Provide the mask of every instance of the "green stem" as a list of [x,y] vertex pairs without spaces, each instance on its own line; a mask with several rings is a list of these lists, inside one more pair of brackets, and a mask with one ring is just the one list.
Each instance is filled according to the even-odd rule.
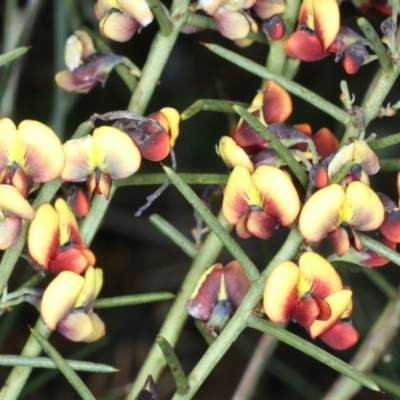
[[219,222],[216,218],[189,186],[171,169],[167,167],[164,167],[165,172],[181,193],[186,199],[200,215],[212,231],[216,234],[227,249],[231,254],[242,266],[250,280],[253,281],[259,277],[259,273],[257,267],[255,266],[247,255],[239,246]]
[[352,161],[349,161],[345,163],[340,169],[332,178],[329,182],[330,186],[332,184],[339,184],[349,173],[354,164]]
[[180,362],[173,348],[169,343],[163,336],[157,335],[156,342],[159,346],[163,354],[173,376],[175,381],[178,393],[184,395],[189,389],[188,383]]
[[[36,368],[54,369],[58,369],[55,363],[50,359],[46,357],[31,357],[11,355],[0,355],[0,366],[22,366]],[[84,371],[93,372],[108,373],[117,372],[118,370],[111,366],[97,363],[74,360],[65,360],[71,368],[77,371]]]
[[[138,174],[122,180],[115,181],[114,184],[117,187],[139,185],[159,185],[165,183],[169,178],[163,173],[153,174]],[[188,184],[210,185],[213,184],[222,185],[226,185],[228,178],[228,174],[199,174],[179,173],[178,176]]]
[[228,113],[236,113],[232,108],[232,104],[238,105],[244,108],[248,108],[250,106],[244,103],[238,102],[234,102],[226,100],[200,99],[199,99],[192,104],[181,113],[181,120],[183,121],[188,119],[192,117],[197,113],[201,111],[210,111]]
[[171,15],[172,31],[169,36],[164,36],[159,32],[155,38],[142,73],[142,75],[134,91],[127,109],[138,114],[143,114],[152,96],[165,65],[171,53],[182,27],[186,21],[188,12],[189,0],[173,0]]
[[[399,297],[400,289],[398,289],[397,298],[389,302],[370,331],[350,363],[351,366],[361,371],[371,371],[379,361],[384,351],[386,351],[389,345],[398,333],[400,322],[400,304]],[[360,385],[356,382],[345,377],[340,377],[325,395],[323,400],[342,400],[351,399],[360,389]]]
[[301,184],[306,190],[309,182],[308,175],[296,160],[288,149],[283,145],[279,139],[274,136],[264,124],[263,124],[249,112],[241,107],[234,105],[233,108],[255,131],[261,135],[263,139],[267,141],[280,157],[282,158]]
[[168,36],[172,33],[172,29],[171,24],[164,5],[158,0],[147,0],[147,2],[157,21],[159,25],[161,34],[164,36]]
[[174,294],[166,292],[162,292],[158,293],[149,293],[138,295],[131,295],[121,296],[109,298],[96,299],[92,307],[96,309],[103,308],[108,308],[126,306],[131,305],[144,304],[152,302],[163,301],[172,299],[176,298]]
[[377,139],[368,143],[368,145],[372,150],[376,150],[386,148],[400,143],[400,133],[396,133],[380,139]]
[[240,306],[224,329],[214,342],[208,349],[188,377],[188,381],[190,388],[189,392],[185,395],[175,394],[172,400],[188,400],[192,398],[206,378],[211,372],[219,361],[235,341],[241,332],[246,326],[248,320],[252,313],[253,309],[260,301],[267,277],[272,270],[280,263],[292,259],[297,255],[299,248],[302,244],[303,240],[297,228],[293,226],[287,239],[278,252],[257,280],[253,282],[252,287]]
[[[159,334],[167,339],[171,346],[175,346],[184,324],[188,317],[185,307],[185,303],[189,300],[191,295],[204,271],[215,263],[215,261],[222,249],[223,245],[217,236],[212,231],[206,239],[202,247],[194,259],[190,269],[184,280],[174,303],[164,321],[165,321],[160,330]],[[152,347],[127,397],[127,400],[134,400],[137,394],[141,389],[143,383],[147,378],[151,374],[156,382],[166,364],[165,360],[156,342]],[[221,215],[218,219],[225,229],[231,229],[228,225]]]
[[203,45],[216,54],[223,58],[263,79],[275,81],[277,83],[289,92],[301,98],[330,115],[335,119],[343,124],[345,124],[351,119],[348,113],[311,91],[296,83],[291,80],[270,71],[258,64],[248,59],[222,47],[214,44],[204,44]]
[[[0,399],[5,400],[12,400],[17,399],[27,380],[32,370],[32,367],[22,366],[18,366],[13,368],[2,388],[0,391]],[[31,334],[21,353],[21,356],[34,357],[38,356],[43,349]],[[51,333],[47,327],[44,324],[41,318],[39,318],[35,326],[35,330],[44,337],[48,337]]]
[[395,158],[393,159],[381,159],[379,160],[380,166],[380,172],[396,172],[400,170],[400,160],[399,158]]
[[380,38],[370,23],[366,19],[361,17],[357,19],[357,23],[360,28],[368,40],[371,45],[373,50],[378,58],[380,64],[383,71],[388,71],[391,69],[392,63],[386,48],[383,44]]
[[194,243],[185,236],[177,229],[163,218],[156,214],[154,214],[149,217],[150,222],[157,227],[159,231],[163,233],[166,236],[182,250],[186,254],[191,258],[195,257],[198,251]]

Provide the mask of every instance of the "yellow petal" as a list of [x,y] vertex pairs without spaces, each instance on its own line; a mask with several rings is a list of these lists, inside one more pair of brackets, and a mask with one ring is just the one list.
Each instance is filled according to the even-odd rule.
[[271,273],[266,283],[263,298],[264,309],[270,320],[276,323],[287,322],[291,312],[296,306],[299,300],[297,292],[297,285],[300,274],[299,268],[292,261],[288,261],[278,265]]
[[120,7],[123,12],[140,23],[144,27],[151,23],[153,21],[154,17],[146,1],[144,0],[134,0],[136,1],[128,0],[119,0]]
[[331,328],[339,319],[348,308],[351,301],[352,291],[347,289],[343,289],[339,291],[332,294],[324,299],[330,307],[332,312],[331,317],[325,321],[315,320],[313,324],[309,328],[310,337],[314,338],[322,334]]
[[320,39],[323,45],[325,51],[334,41],[339,30],[340,24],[340,17],[339,8],[337,0],[312,0],[313,26],[309,26],[315,31],[317,35]]
[[6,167],[11,165],[13,161],[16,161],[17,139],[17,130],[15,125],[10,119],[6,118],[2,118],[0,121],[0,171],[3,171]]
[[96,329],[93,325],[91,317],[85,313],[80,311],[75,311],[69,315],[58,324],[57,329],[63,336],[72,341],[76,342],[80,342],[91,336]]
[[254,170],[254,166],[249,157],[243,149],[239,146],[236,143],[231,137],[227,136],[223,136],[219,142],[218,152],[225,164],[229,168],[233,168],[236,166],[240,165],[245,168],[252,174]]
[[18,142],[22,149],[21,154],[21,160],[16,160],[18,163],[32,179],[35,182],[40,183],[52,180],[59,176],[65,164],[65,154],[61,143],[59,139],[52,129],[37,121],[25,120],[18,125]]
[[139,169],[141,161],[141,156],[137,147],[127,134],[115,128],[107,126],[94,129],[93,138],[95,150],[95,154],[96,166],[104,173],[110,175],[112,179],[123,179],[133,174]]
[[98,340],[104,336],[106,332],[105,325],[104,323],[97,314],[93,313],[90,316],[92,324],[92,331],[90,335],[86,337],[83,341],[86,342],[93,342]]
[[59,220],[59,241],[60,247],[70,241],[77,244],[83,244],[80,236],[79,229],[76,219],[72,212],[69,208],[65,200],[60,198],[55,201],[55,208],[58,214]]
[[29,203],[20,193],[15,187],[10,185],[0,184],[0,209],[5,215],[10,216],[15,216],[29,221],[33,220],[35,216],[35,212]]
[[77,298],[84,285],[85,281],[83,277],[70,271],[64,271],[57,275],[44,291],[41,303],[41,314],[42,318],[49,329],[54,330],[56,329],[58,323],[70,313]]
[[294,222],[297,217],[300,210],[300,201],[296,190],[289,176],[284,172],[278,168],[270,166],[259,166],[252,176],[252,181],[261,196],[264,211],[271,216],[276,217],[283,226],[287,226]]
[[299,262],[300,275],[299,290],[299,297],[302,297],[306,292],[310,291],[314,297],[324,299],[332,293],[339,291],[343,287],[341,279],[339,275],[330,263],[318,254],[311,252],[306,252],[301,255]]
[[91,135],[88,135],[82,138],[67,141],[63,146],[66,157],[65,165],[61,173],[62,179],[66,181],[80,182],[86,180],[88,176],[92,173],[96,165],[95,159],[93,139]]
[[348,222],[350,226],[357,230],[366,231],[370,231],[378,228],[383,223],[384,217],[384,208],[382,203],[376,193],[368,186],[361,182],[356,181],[349,184],[346,190],[346,199],[340,212],[342,221]]
[[222,209],[222,213],[225,219],[232,225],[236,225],[238,222],[249,209],[250,193],[255,190],[254,186],[252,183],[250,174],[248,170],[241,166],[237,166],[233,170],[228,180],[223,199]]
[[334,184],[321,189],[312,195],[304,205],[299,218],[299,228],[302,235],[306,240],[310,242],[322,240],[327,234],[335,229],[340,225],[339,212],[345,200],[345,193],[341,186],[337,184]]
[[176,140],[179,134],[179,130],[180,114],[174,108],[166,107],[160,110],[166,117],[168,121],[169,125],[170,143],[173,148],[175,145]]
[[34,261],[41,266],[47,269],[51,260],[54,258],[58,251],[59,245],[59,221],[58,214],[54,208],[49,204],[46,203],[39,206],[36,212],[36,216],[32,223],[30,224],[28,234],[28,240],[27,240],[29,252]]

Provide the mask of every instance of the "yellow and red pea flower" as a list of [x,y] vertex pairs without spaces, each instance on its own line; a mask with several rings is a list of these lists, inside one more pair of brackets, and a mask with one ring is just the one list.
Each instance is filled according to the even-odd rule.
[[222,211],[224,218],[232,225],[236,225],[236,229],[237,235],[241,238],[248,238],[252,235],[266,240],[269,239],[278,225],[288,226],[292,224],[298,216],[300,209],[300,201],[296,190],[289,176],[284,172],[276,167],[268,166],[259,166],[252,175],[246,168],[240,166],[236,166],[229,177],[223,198]]
[[16,187],[23,197],[27,197],[34,184],[42,183],[53,180],[59,176],[65,164],[65,156],[62,145],[59,139],[52,129],[37,121],[29,120],[22,121],[17,128],[13,122],[7,118],[2,118],[0,121],[0,182],[9,184]]
[[73,182],[79,182],[86,181],[90,199],[94,193],[103,194],[108,200],[111,188],[112,181],[118,179],[123,179],[135,173],[139,168],[141,161],[141,156],[137,147],[131,139],[123,132],[116,128],[107,126],[103,126],[94,130],[92,135],[88,135],[82,138],[67,141],[64,145],[66,160],[65,166],[61,173],[62,180]]
[[336,254],[340,256],[346,253],[352,244],[359,252],[362,248],[361,240],[357,234],[356,230],[363,231],[371,231],[380,227],[384,219],[384,208],[381,201],[378,196],[370,187],[363,183],[358,181],[353,181],[345,188],[337,184],[329,185],[315,192],[308,200],[303,207],[299,219],[299,229],[304,239],[309,242],[316,242],[320,241],[329,235]]
[[202,321],[207,321],[207,327],[213,332],[219,333],[224,327],[233,313],[239,307],[250,288],[251,284],[241,265],[236,261],[232,261],[224,267],[219,263],[214,265],[205,271],[186,305],[186,309],[191,316]]
[[95,257],[91,250],[87,248],[80,235],[78,224],[72,212],[68,207],[67,203],[60,198],[56,200],[54,207],[47,203],[38,207],[35,218],[30,225],[28,233],[28,250],[34,266],[45,269],[54,274],[59,274],[63,271],[70,271],[76,274],[80,274],[95,264]]
[[94,10],[97,18],[100,22],[100,31],[103,36],[119,42],[125,42],[132,38],[133,35],[143,27],[147,26],[153,21],[154,17],[146,1],[144,0],[97,0]]
[[5,250],[15,245],[19,238],[21,229],[22,219],[29,221],[32,221],[35,217],[35,211],[28,202],[13,185],[1,184],[0,185],[0,250]]
[[307,329],[312,339],[319,337],[332,347],[338,350],[346,349],[357,343],[359,337],[358,333],[351,324],[349,320],[352,310],[352,291],[348,288],[343,286],[340,277],[330,263],[316,253],[306,252],[301,255],[298,261],[298,267],[294,262],[288,261],[279,264],[271,273],[266,283],[263,299],[264,309],[269,319],[275,323],[283,323],[291,319]]
[[119,119],[112,125],[127,134],[139,149],[141,156],[145,159],[158,162],[166,158],[170,153],[175,144],[177,138],[179,134],[179,129],[180,115],[174,108],[166,107],[158,111],[151,114],[143,121],[139,121],[131,119]]
[[69,271],[63,271],[55,277],[45,290],[43,294],[40,306],[40,312],[43,320],[48,328],[53,331],[57,329],[61,334],[70,340],[77,342],[81,341],[88,342],[92,342],[97,340],[104,336],[105,332],[104,322],[93,311],[93,303],[100,291],[103,283],[103,273],[101,269],[97,268],[89,267],[86,272],[84,277],[73,272]]
[[93,41],[87,33],[83,31],[76,31],[67,40],[65,48],[65,62],[68,69],[57,73],[55,79],[58,86],[64,90],[69,92],[86,93],[99,83],[104,86],[109,74],[114,67],[124,61],[124,57],[109,53],[97,52],[94,47]]

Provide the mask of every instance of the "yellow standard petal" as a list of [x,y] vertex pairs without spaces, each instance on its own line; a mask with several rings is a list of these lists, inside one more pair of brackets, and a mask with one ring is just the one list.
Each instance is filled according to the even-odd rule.
[[2,118],[0,121],[0,171],[3,171],[7,166],[11,165],[13,161],[16,161],[17,155],[17,129],[14,123],[10,119],[6,118]]
[[337,228],[340,224],[339,212],[345,200],[345,193],[341,186],[337,184],[333,184],[321,189],[312,195],[302,208],[299,219],[299,228],[303,238],[310,242],[319,241],[323,239],[327,234]]
[[119,0],[120,7],[123,12],[140,23],[144,27],[151,23],[153,21],[154,17],[149,7],[147,2],[144,0],[134,0],[136,1],[128,0]]
[[[252,198],[252,202],[256,202],[257,193],[251,180],[251,176],[248,170],[241,166],[237,166],[233,170],[228,180],[223,199],[222,209],[222,213],[225,219],[232,225],[236,225],[243,216],[249,209],[251,203],[249,198]],[[259,206],[261,209],[261,199],[258,199],[258,204],[253,204]]]
[[233,168],[239,165],[247,169],[252,174],[254,170],[254,166],[249,157],[243,149],[239,146],[236,143],[231,137],[227,136],[222,136],[219,142],[218,152],[225,164],[229,168]]
[[46,268],[57,253],[59,246],[59,221],[58,214],[54,208],[49,204],[45,203],[38,207],[35,218],[29,226],[28,236],[28,240],[27,240],[29,252],[31,256],[37,264]]
[[67,141],[63,146],[66,157],[66,162],[61,174],[62,179],[66,181],[80,182],[86,180],[87,178],[93,171],[96,166],[95,159],[93,139],[91,135],[88,135],[82,138]]
[[346,199],[340,212],[341,220],[349,223],[349,225],[355,229],[363,231],[370,231],[379,228],[384,219],[384,208],[382,203],[377,195],[370,187],[359,181],[356,181],[349,184],[346,190]]
[[49,329],[54,330],[56,329],[58,323],[68,315],[71,311],[80,292],[84,286],[85,280],[83,277],[75,273],[68,271],[64,271],[57,275],[44,291],[41,303],[41,314],[42,318]]
[[29,203],[20,193],[14,186],[2,184],[0,186],[0,209],[3,214],[10,216],[15,216],[29,221],[33,220],[35,216],[35,212]]
[[297,290],[297,286],[300,274],[299,268],[292,261],[288,261],[278,265],[271,273],[266,283],[263,298],[264,309],[270,320],[276,323],[286,322],[290,316],[290,312],[295,308],[299,300]]
[[110,175],[112,179],[123,179],[133,174],[139,169],[141,161],[141,156],[137,147],[127,134],[115,128],[107,126],[103,126],[94,130],[93,134],[93,138],[95,150],[95,154],[96,166],[104,173]]
[[57,199],[55,204],[55,208],[58,214],[59,220],[59,245],[61,246],[65,244],[70,241],[76,244],[81,244],[81,242],[78,225],[74,215],[68,206],[65,200],[61,198]]
[[164,114],[167,119],[169,124],[169,128],[170,140],[171,147],[174,147],[175,145],[176,140],[179,134],[179,130],[180,114],[174,108],[166,107],[160,110],[161,113]]
[[304,252],[299,259],[300,278],[299,283],[299,298],[303,297],[306,292],[311,292],[313,296],[324,299],[331,294],[342,289],[343,285],[339,275],[329,262],[319,255],[312,252]]
[[59,176],[65,164],[65,154],[61,143],[59,139],[52,129],[38,121],[26,120],[19,124],[18,129],[18,139],[21,149],[21,159],[16,161],[34,181],[40,183],[52,180]]
[[314,27],[309,26],[315,30],[316,34],[320,39],[323,45],[324,51],[332,44],[335,39],[340,27],[340,17],[339,8],[337,0],[312,0],[313,18],[314,19],[313,23]]
[[294,222],[300,211],[300,201],[296,190],[289,176],[284,172],[278,168],[270,166],[260,166],[251,177],[254,185],[261,196],[262,200],[262,208],[267,214],[277,218],[280,223],[284,226],[287,226]]

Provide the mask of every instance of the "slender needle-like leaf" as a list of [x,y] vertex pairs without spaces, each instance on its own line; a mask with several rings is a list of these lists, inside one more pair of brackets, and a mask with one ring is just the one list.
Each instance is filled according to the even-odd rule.
[[149,217],[149,219],[154,226],[174,243],[186,254],[191,258],[194,258],[198,251],[194,243],[185,236],[177,229],[167,221],[159,215],[154,214]]
[[347,376],[361,385],[375,391],[381,391],[379,387],[372,380],[362,373],[336,357],[301,338],[270,322],[254,316],[251,316],[248,321],[248,326],[273,336],[287,344],[295,348],[316,359],[331,368],[342,374]]
[[195,193],[171,168],[164,166],[164,169],[169,178],[172,182],[186,199],[200,215],[210,228],[219,238],[232,255],[242,266],[246,272],[250,280],[253,281],[259,277],[259,273],[257,268],[251,261],[247,255],[221,225],[216,218]]
[[87,400],[94,400],[96,399],[76,373],[66,361],[48,341],[32,328],[31,333],[36,340],[53,361],[58,368],[63,374],[70,383],[81,397],[82,399]]
[[156,341],[164,355],[164,356],[174,378],[177,388],[177,392],[182,395],[188,392],[189,388],[187,380],[185,374],[179,361],[174,350],[167,340],[162,336],[158,335],[156,338]]
[[228,113],[235,113],[232,107],[233,103],[234,104],[238,105],[244,108],[248,108],[250,106],[244,103],[238,102],[234,102],[225,100],[201,99],[199,99],[192,104],[181,113],[181,121],[186,120],[192,117],[196,114],[201,111],[210,111]]
[[[25,366],[37,368],[58,369],[57,365],[51,359],[44,357],[28,357],[12,355],[0,355],[0,366]],[[65,360],[71,368],[77,371],[100,372],[105,373],[109,373],[116,372],[119,370],[109,365],[101,364],[97,364],[92,362],[88,362],[75,360]]]
[[362,241],[363,246],[367,249],[372,251],[383,257],[388,259],[394,263],[400,266],[400,254],[381,243],[358,231],[358,233]]
[[108,308],[125,306],[132,305],[144,304],[152,302],[162,301],[169,300],[175,298],[174,294],[166,292],[161,292],[159,293],[152,293],[137,295],[133,295],[121,296],[110,298],[97,299],[94,303],[93,307],[97,309],[98,308]]
[[0,67],[1,67],[11,62],[25,54],[29,49],[29,47],[19,47],[17,48],[4,54],[0,55]]

